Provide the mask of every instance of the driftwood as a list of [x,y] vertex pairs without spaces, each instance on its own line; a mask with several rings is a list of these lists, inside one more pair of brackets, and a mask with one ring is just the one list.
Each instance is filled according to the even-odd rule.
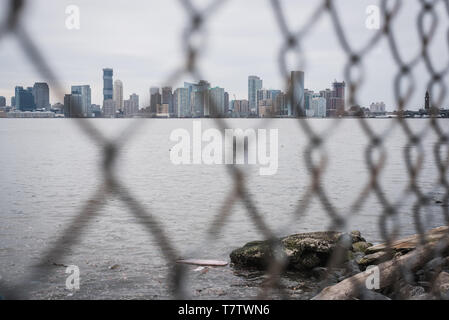
[[[438,229],[438,232],[440,241],[429,241],[426,245],[418,247],[417,249],[404,255],[385,262],[378,265],[380,281],[379,285],[381,289],[391,286],[397,279],[396,277],[401,267],[414,272],[429,261],[434,258],[435,249],[444,250],[449,249],[447,226],[444,229],[439,228],[433,229],[428,233],[435,233],[435,230]],[[318,295],[313,298],[315,300],[349,300],[356,299],[360,296],[361,290],[366,290],[366,282],[368,278],[373,276],[371,272],[361,272],[334,285],[324,288]],[[443,230],[446,232],[446,238],[442,239]]]

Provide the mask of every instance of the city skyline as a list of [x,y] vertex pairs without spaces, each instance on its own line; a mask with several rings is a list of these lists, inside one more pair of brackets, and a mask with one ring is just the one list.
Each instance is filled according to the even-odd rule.
[[[92,103],[102,105],[102,84],[96,71],[106,66],[113,66],[118,72],[114,75],[125,83],[124,96],[137,93],[143,105],[151,99],[147,88],[152,85],[164,86],[170,74],[185,62],[185,54],[180,39],[188,18],[175,2],[137,2],[131,7],[127,1],[118,1],[104,13],[104,5],[82,0],[76,2],[81,12],[81,25],[79,30],[67,30],[65,23],[66,16],[65,9],[69,1],[46,1],[37,0],[32,2],[23,19],[33,38],[44,39],[38,44],[45,57],[50,61],[65,91],[74,84],[80,85],[90,83],[92,91]],[[254,74],[264,79],[264,87],[285,90],[278,64],[279,50],[284,40],[270,9],[251,14],[256,2],[251,0],[241,4],[230,2],[223,5],[220,12],[207,21],[207,28],[212,35],[198,62],[203,79],[219,79],[218,86],[225,88],[243,100],[247,95],[246,76]],[[344,69],[347,58],[335,38],[335,31],[328,17],[319,22],[311,35],[305,39],[306,64],[302,69],[309,75],[307,88],[316,91],[329,87],[329,78],[344,80]],[[384,79],[393,79],[398,70],[384,40],[364,59],[365,79],[358,96],[360,105],[368,105],[372,102],[382,100],[390,109],[395,107],[393,83]],[[31,85],[29,78],[44,82],[32,64],[26,59],[13,38],[6,38],[2,43],[0,59],[5,62],[0,81],[0,96],[12,97],[14,89],[12,83]],[[339,7],[355,50],[361,47],[374,32],[365,28],[366,8],[370,1],[344,2]],[[420,7],[412,2],[395,21],[396,36],[406,61],[421,49],[415,45],[418,41],[409,41],[411,35],[406,23],[409,15],[414,15]],[[311,7],[304,3],[287,0],[282,3],[288,19],[293,29],[299,28],[310,13]],[[406,108],[416,110],[422,103],[422,93],[426,91],[430,78],[419,76],[425,74],[425,67],[421,62],[413,71],[416,82],[415,92]],[[438,27],[433,47],[435,52],[445,53],[445,26]],[[170,84],[173,88],[181,87],[184,81],[191,82],[195,80],[187,74]],[[433,59],[436,68],[440,69],[446,64],[444,60]],[[55,96],[55,90],[51,90],[51,101],[62,101],[64,96]],[[290,71],[299,67],[289,59]],[[118,23],[132,19],[133,24]],[[290,12],[300,13],[293,17]],[[447,96],[443,106],[449,101]]]

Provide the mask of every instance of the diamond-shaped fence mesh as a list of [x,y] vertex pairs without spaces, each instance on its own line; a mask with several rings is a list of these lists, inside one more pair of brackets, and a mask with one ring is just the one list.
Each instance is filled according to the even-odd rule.
[[[416,231],[421,240],[416,251],[426,260],[442,256],[447,250],[446,236],[436,244],[427,240],[423,225],[424,213],[431,200],[430,190],[423,190],[419,178],[424,157],[423,140],[431,131],[437,137],[433,144],[435,170],[438,176],[432,188],[444,191],[441,210],[445,222],[449,225],[449,137],[446,120],[438,120],[438,113],[446,96],[446,77],[449,72],[449,54],[438,58],[447,60],[446,67],[437,71],[431,57],[431,47],[435,30],[439,21],[436,6],[443,3],[446,10],[444,17],[449,17],[449,0],[419,1],[420,11],[416,18],[410,18],[410,26],[416,23],[421,49],[411,60],[405,61],[395,34],[395,20],[406,1],[381,0],[379,4],[383,21],[382,27],[361,47],[356,48],[350,43],[337,8],[337,2],[331,0],[315,1],[309,5],[315,8],[302,27],[296,30],[289,26],[280,0],[271,0],[264,4],[270,6],[281,32],[279,36],[283,39],[278,58],[279,72],[285,81],[286,96],[298,115],[297,124],[307,138],[307,146],[302,151],[307,167],[310,181],[307,189],[298,191],[300,198],[298,205],[291,213],[292,221],[299,222],[307,213],[314,198],[322,205],[332,222],[330,229],[347,230],[347,225],[360,211],[369,195],[376,197],[381,205],[377,210],[380,233],[388,248],[397,237],[398,232],[395,219],[405,199],[414,203],[412,213]],[[363,82],[365,56],[374,50],[381,40],[386,40],[397,69],[394,81],[395,102],[398,108],[398,115],[384,132],[378,133],[367,119],[361,117],[357,120],[368,142],[365,147],[365,159],[369,176],[362,190],[356,193],[350,209],[346,212],[339,211],[322,182],[328,163],[326,144],[332,130],[338,130],[341,119],[337,118],[330,120],[328,129],[316,132],[304,115],[304,106],[296,101],[290,89],[290,75],[287,65],[288,54],[293,53],[302,66],[309,52],[303,40],[313,29],[319,21],[330,19],[341,50],[347,58],[343,69],[348,90],[348,104],[357,105],[359,92]],[[45,265],[49,260],[58,261],[69,247],[75,247],[82,239],[82,230],[92,222],[107,199],[116,198],[126,205],[138,221],[155,240],[171,271],[168,275],[173,297],[187,299],[190,295],[185,285],[185,266],[175,263],[180,255],[168,233],[149,208],[138,201],[130,190],[122,184],[113,170],[114,164],[123,146],[130,140],[140,122],[135,121],[117,141],[108,138],[90,122],[80,119],[75,119],[80,128],[97,144],[101,146],[103,155],[102,178],[96,192],[72,221],[52,247],[45,248],[41,260],[41,265],[34,267],[26,279],[14,286],[0,287],[0,293],[7,298],[26,298],[33,279],[44,279],[50,275]],[[233,187],[224,195],[221,208],[211,220],[207,238],[216,242],[216,236],[225,226],[235,204],[241,202],[250,220],[265,239],[269,240],[272,259],[268,268],[269,279],[260,290],[260,297],[269,297],[272,290],[284,294],[280,279],[286,263],[279,253],[279,241],[273,229],[264,219],[257,202],[248,190],[246,174],[236,165],[227,166]],[[203,79],[198,62],[203,43],[196,38],[203,38],[207,20],[224,5],[227,1],[211,1],[210,5],[200,10],[190,0],[181,0],[180,4],[190,18],[181,39],[185,53],[185,61],[167,77],[166,85],[174,84],[181,76],[188,75],[197,80]],[[38,42],[32,39],[22,20],[22,12],[28,1],[20,0],[11,0],[1,6],[10,11],[0,26],[0,41],[8,34],[15,35],[28,59],[59,95],[63,97],[63,90],[57,72],[41,53]],[[408,174],[407,186],[398,199],[392,199],[383,191],[381,175],[387,155],[385,142],[393,129],[401,130],[407,136],[403,162]],[[423,131],[415,132],[405,117],[405,108],[415,88],[414,69],[420,63],[424,63],[429,80],[427,87],[432,96],[430,115]],[[391,264],[384,268],[398,267],[391,277],[398,279],[409,279],[414,262],[409,260],[393,259]],[[334,251],[328,265],[328,271],[340,263],[350,243],[343,241],[338,249]],[[366,290],[358,279],[349,279],[359,292],[351,295],[363,298]],[[217,118],[214,123],[221,129],[227,128],[227,119]],[[267,124],[271,119],[253,119]],[[447,43],[449,51],[449,37]]]

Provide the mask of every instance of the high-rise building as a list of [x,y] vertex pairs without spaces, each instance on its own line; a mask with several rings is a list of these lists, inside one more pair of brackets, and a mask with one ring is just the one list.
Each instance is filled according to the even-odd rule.
[[128,100],[124,100],[124,104],[123,111],[126,117],[127,116],[131,116],[136,115],[139,111],[139,97],[137,94],[133,93],[129,98]]
[[326,117],[326,99],[318,95],[314,95],[311,100],[310,108],[305,111],[310,112],[307,116],[322,118]]
[[225,114],[225,93],[223,88],[218,87],[214,87],[209,89],[209,114],[211,117],[215,117],[222,116]]
[[92,117],[91,100],[91,90],[90,85],[77,85],[71,87],[71,94],[74,95],[79,95],[81,96],[81,100],[79,108],[79,113],[78,117]]
[[35,105],[33,93],[33,88],[29,87],[26,89],[20,86],[16,86],[18,87],[15,87],[15,107],[21,111],[31,111],[35,110]]
[[229,94],[228,92],[224,92],[224,113],[227,114],[228,114],[230,109],[229,102]]
[[0,107],[5,107],[6,105],[6,98],[4,96],[0,96]]
[[161,100],[161,104],[167,104],[170,115],[172,115],[176,112],[174,112],[173,99],[172,87],[163,87],[162,90]]
[[50,110],[51,104],[50,106],[49,95],[49,87],[47,83],[43,82],[38,82],[34,84],[33,89],[33,93],[35,106],[37,109],[41,109]]
[[198,84],[194,84],[193,86],[190,86],[191,91],[190,98],[191,111],[193,117],[201,117],[206,116],[206,117],[210,116],[209,103],[209,90],[210,86],[209,82],[204,80],[200,80]]
[[232,102],[233,108],[233,112],[236,116],[243,117],[248,116],[250,113],[249,103],[248,100],[233,100]]
[[305,116],[304,101],[304,71],[292,71],[291,74],[289,93],[288,116],[301,117]]
[[150,112],[152,113],[156,113],[157,111],[157,106],[161,104],[161,96],[160,91],[158,87],[151,87],[150,90]]
[[180,117],[190,117],[191,115],[190,105],[189,100],[189,88],[177,88],[174,93],[174,100],[175,112],[175,116]]
[[109,68],[105,68],[104,70],[103,68],[103,99],[104,101],[113,99],[113,69]]
[[12,96],[10,100],[11,100],[11,107],[13,107],[14,108],[16,104],[16,101],[15,96]]
[[248,79],[248,97],[249,107],[251,111],[252,112],[257,113],[257,108],[258,104],[257,99],[257,91],[263,88],[263,80],[256,76],[249,76]]
[[340,82],[334,81],[333,86],[332,96],[330,100],[330,107],[329,105],[330,112],[330,116],[336,116],[343,115],[345,111],[345,82]]
[[426,91],[425,98],[425,110],[429,111],[430,109],[430,96],[428,91]]
[[123,84],[121,80],[116,80],[114,81],[113,92],[113,99],[115,102],[117,110],[123,111],[124,110],[123,93]]
[[103,116],[106,117],[111,118],[116,117],[117,110],[116,108],[115,101],[112,99],[108,99],[103,101],[103,108],[102,113],[103,111]]

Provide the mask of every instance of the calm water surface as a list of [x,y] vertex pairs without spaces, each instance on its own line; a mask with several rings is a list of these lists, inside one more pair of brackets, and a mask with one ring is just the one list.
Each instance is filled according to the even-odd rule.
[[[102,152],[100,146],[92,140],[71,119],[0,119],[0,281],[11,286],[27,278],[30,267],[36,264],[46,248],[53,245],[102,182],[101,171]],[[173,165],[170,161],[170,149],[175,143],[168,139],[173,129],[184,128],[192,133],[192,119],[165,120],[95,119],[90,121],[112,139],[123,138],[127,141],[114,168],[123,184],[159,221],[183,258],[229,259],[229,252],[247,242],[263,238],[248,216],[242,204],[238,202],[233,206],[231,215],[213,241],[206,239],[206,231],[234,185],[224,165]],[[83,232],[80,242],[72,248],[67,248],[61,261],[47,261],[51,281],[30,283],[31,297],[57,299],[76,298],[102,299],[169,298],[166,263],[156,241],[146,231],[123,203],[111,197]],[[228,121],[228,128],[273,128],[279,130],[279,169],[274,176],[259,176],[259,165],[242,165],[247,175],[247,186],[262,216],[278,236],[302,232],[327,230],[333,222],[316,197],[301,220],[295,219],[294,209],[303,201],[310,179],[304,159],[304,150],[308,142],[296,120],[280,119],[266,123],[258,120],[234,119]],[[330,200],[340,214],[345,216],[369,179],[364,152],[368,141],[357,120],[340,120],[335,129],[328,132],[325,148],[328,161],[322,184]],[[401,235],[416,233],[411,207],[417,198],[404,196],[408,181],[404,158],[406,138],[401,129],[397,126],[386,134],[387,161],[380,178],[385,195],[392,202],[401,201],[399,222]],[[194,266],[188,268],[187,290],[194,298],[254,298],[259,291],[254,279],[240,274],[231,267],[214,268],[205,273],[197,272]],[[360,211],[351,218],[348,228],[360,230],[365,238],[374,243],[383,241],[379,231],[379,219],[382,207],[375,195],[369,194]],[[426,154],[420,176],[420,187],[435,200],[442,198],[444,190],[435,188],[437,174],[432,147],[437,138],[430,129],[425,133],[424,150]],[[65,289],[65,268],[58,265],[78,265],[81,272],[81,289],[73,294]],[[422,211],[423,225],[427,228],[443,224],[442,207],[434,202]],[[367,121],[377,133],[386,132],[395,120],[373,119]],[[323,131],[336,125],[335,120],[306,120],[316,131]],[[427,120],[416,119],[408,121],[414,131],[421,132],[428,124]],[[122,130],[134,122],[140,123],[133,134]],[[307,289],[295,293],[292,289],[291,294],[298,298],[308,298]],[[213,120],[202,119],[203,129],[215,127]],[[287,287],[295,287],[298,281],[287,277],[284,281]],[[442,126],[448,128],[448,120],[442,120]]]

